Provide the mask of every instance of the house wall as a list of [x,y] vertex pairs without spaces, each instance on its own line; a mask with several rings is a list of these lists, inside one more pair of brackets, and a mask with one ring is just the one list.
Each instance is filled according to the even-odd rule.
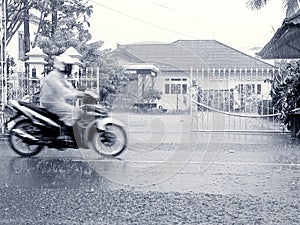
[[[19,34],[23,34],[24,36],[24,27],[23,23],[22,23],[19,29],[12,38],[6,48],[8,56],[13,57],[13,58],[16,63],[16,69],[14,69],[18,72],[23,72],[25,71],[24,62],[22,59],[20,59],[19,55],[20,49],[21,51],[24,46],[24,44],[20,38]],[[38,27],[37,23],[30,20],[30,27],[29,25],[30,33],[30,40],[31,44],[33,43]],[[30,13],[36,13],[35,11],[31,10],[30,9]],[[24,43],[24,38],[23,41]]]
[[[270,100],[270,84],[265,82],[265,79],[273,77],[275,67],[271,65],[255,59],[215,41],[182,41],[181,44],[188,46],[189,49],[199,53],[190,55],[188,54],[183,57],[182,53],[188,53],[176,47],[178,43],[172,47],[163,45],[130,45],[118,48],[116,52],[117,60],[123,65],[133,63],[138,65],[141,61],[144,63],[152,63],[159,68],[159,72],[155,82],[155,88],[162,92],[162,97],[158,102],[158,107],[161,106],[169,110],[189,110],[190,106],[190,99],[191,85],[195,86],[202,90],[204,94],[210,98],[218,96],[220,100],[226,100],[234,95],[236,99],[240,98],[243,104],[243,98],[251,96],[256,100]],[[200,52],[204,53],[207,48],[221,54],[205,54],[207,58],[200,56]],[[204,67],[208,65],[220,65],[220,68]],[[176,90],[179,85],[180,89],[177,94]],[[186,92],[183,92],[183,87],[185,87]],[[216,99],[208,99],[212,102]],[[199,57],[203,60],[198,61]],[[229,57],[223,58],[228,55]]]
[[189,109],[190,102],[189,99],[189,93],[190,79],[189,74],[182,71],[177,71],[173,72],[167,71],[161,71],[156,78],[155,88],[159,90],[163,93],[161,99],[157,103],[158,107],[160,106],[169,110],[170,111],[174,111],[181,110],[185,111]]
[[[175,110],[188,110],[190,105],[190,89],[191,77],[196,84],[201,90],[208,91],[231,91],[235,93],[236,99],[240,96],[247,96],[251,95],[260,100],[270,100],[271,96],[270,95],[271,85],[264,80],[267,78],[272,78],[274,71],[263,69],[242,69],[229,69],[225,70],[215,69],[199,69],[192,71],[192,75],[187,72],[169,72],[161,71],[156,79],[156,83],[155,88],[163,92],[162,98],[158,101],[158,105],[172,111]],[[175,90],[171,94],[171,87],[169,86],[170,91],[166,91],[166,84],[175,85],[181,85],[181,90],[178,95]],[[182,85],[186,85],[187,89],[186,93],[182,93]]]

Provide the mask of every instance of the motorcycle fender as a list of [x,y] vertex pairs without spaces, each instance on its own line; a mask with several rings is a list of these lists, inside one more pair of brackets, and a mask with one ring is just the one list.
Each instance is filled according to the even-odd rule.
[[109,124],[115,124],[122,127],[125,127],[125,124],[118,120],[113,118],[108,117],[103,119],[98,119],[96,122],[96,124],[97,128],[101,130],[105,130],[106,129],[106,125]]
[[6,125],[8,130],[10,131],[12,128],[16,123],[14,120],[12,120],[8,122],[7,123]]
[[14,119],[12,119],[10,120],[5,123],[6,125],[7,130],[10,131],[16,123],[20,120],[24,119],[25,118],[21,116],[22,117],[18,117]]

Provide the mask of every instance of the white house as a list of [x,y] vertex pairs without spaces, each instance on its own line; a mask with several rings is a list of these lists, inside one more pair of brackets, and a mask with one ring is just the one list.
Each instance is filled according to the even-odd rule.
[[[155,88],[160,90],[163,93],[162,98],[158,103],[158,107],[161,106],[170,110],[186,110],[190,107],[189,102],[191,86],[197,85],[202,94],[203,99],[199,99],[199,101],[205,101],[208,105],[227,110],[234,107],[231,101],[236,92],[240,96],[239,104],[243,105],[247,104],[247,98],[254,95],[262,100],[269,99],[270,84],[263,82],[267,78],[271,78],[276,71],[276,67],[251,56],[245,54],[233,48],[214,40],[180,40],[172,43],[160,44],[136,44],[118,45],[117,49],[114,51],[114,55],[119,64],[127,67],[133,64],[152,64],[159,69],[155,81]],[[228,104],[227,109],[223,108]],[[221,100],[226,102],[221,104]]]

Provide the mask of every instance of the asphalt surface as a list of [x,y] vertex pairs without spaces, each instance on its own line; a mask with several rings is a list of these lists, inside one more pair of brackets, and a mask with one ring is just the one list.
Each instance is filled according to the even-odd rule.
[[184,117],[172,119],[172,126],[162,122],[155,117],[150,124],[145,120],[127,120],[129,143],[127,151],[117,158],[104,158],[89,150],[67,150],[63,152],[47,149],[35,158],[19,158],[9,147],[4,138],[1,142],[0,174],[2,178],[0,182],[0,224],[300,224],[299,193],[300,183],[300,141],[291,139],[288,134],[276,134],[206,133],[190,132]]

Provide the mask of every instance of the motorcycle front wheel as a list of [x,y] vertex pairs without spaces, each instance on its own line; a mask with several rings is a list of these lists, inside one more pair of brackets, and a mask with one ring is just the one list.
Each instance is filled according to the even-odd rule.
[[11,128],[9,138],[9,142],[12,149],[19,155],[25,157],[29,157],[37,155],[43,148],[44,146],[38,143],[33,141],[24,134],[26,134],[33,135],[31,136],[37,137],[37,135],[41,135],[41,131],[39,127],[37,127],[29,120],[22,120],[20,121],[19,121]]
[[107,124],[106,126],[106,130],[102,131],[98,129],[93,129],[92,135],[91,139],[89,143],[89,147],[95,150],[100,154],[106,156],[117,156],[121,154],[126,148],[127,144],[127,136],[125,131],[123,127],[115,124]]

